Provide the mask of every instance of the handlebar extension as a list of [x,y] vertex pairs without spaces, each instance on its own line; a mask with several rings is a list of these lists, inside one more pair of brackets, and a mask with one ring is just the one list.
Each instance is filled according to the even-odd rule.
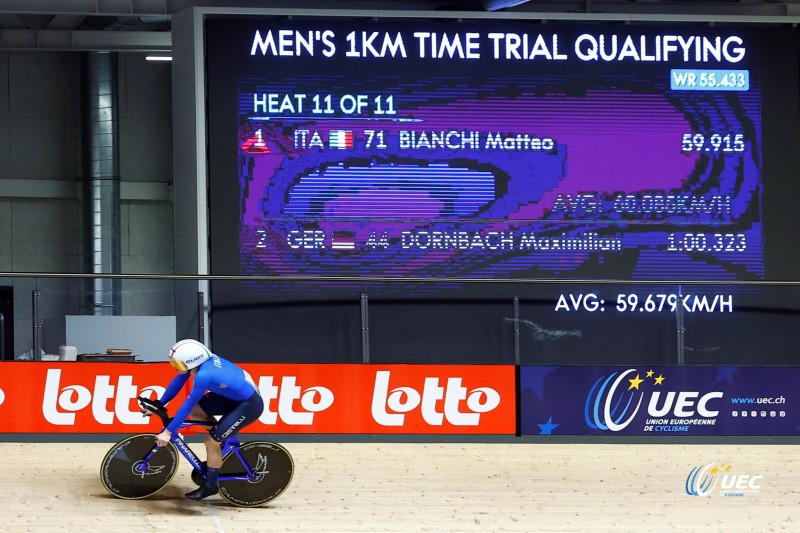
[[139,404],[142,408],[150,411],[159,417],[166,428],[170,421],[166,407],[158,400],[153,400],[140,396],[137,398]]

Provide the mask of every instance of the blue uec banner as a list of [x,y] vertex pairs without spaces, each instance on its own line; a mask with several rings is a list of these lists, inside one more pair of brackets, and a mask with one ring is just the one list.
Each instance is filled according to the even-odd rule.
[[800,367],[589,367],[567,366],[522,366],[520,372],[521,432],[526,435],[636,435],[748,436],[800,435]]

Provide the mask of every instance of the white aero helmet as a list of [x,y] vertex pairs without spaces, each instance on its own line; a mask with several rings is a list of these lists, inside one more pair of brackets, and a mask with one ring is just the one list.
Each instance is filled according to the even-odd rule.
[[181,372],[186,372],[200,365],[211,358],[211,353],[206,346],[198,341],[191,339],[186,339],[177,342],[171,349],[169,355],[169,362],[175,369]]

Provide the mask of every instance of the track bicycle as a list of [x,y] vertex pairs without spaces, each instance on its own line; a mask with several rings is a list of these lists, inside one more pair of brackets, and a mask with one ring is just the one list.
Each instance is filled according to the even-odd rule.
[[[206,479],[206,466],[190,448],[180,433],[181,429],[196,426],[212,427],[215,422],[192,420],[187,420],[172,435],[168,446],[160,447],[155,444],[156,433],[145,433],[132,435],[116,443],[106,454],[101,464],[100,476],[103,486],[114,496],[125,499],[142,499],[157,493],[167,485],[175,475],[179,459],[178,452],[193,466],[191,480],[200,487]],[[219,495],[234,506],[251,507],[266,504],[284,493],[293,478],[294,462],[289,452],[279,444],[263,441],[253,441],[242,444],[235,435],[222,442],[223,461],[218,478]],[[166,408],[148,398],[138,397],[139,405],[159,417],[165,428],[171,421]]]

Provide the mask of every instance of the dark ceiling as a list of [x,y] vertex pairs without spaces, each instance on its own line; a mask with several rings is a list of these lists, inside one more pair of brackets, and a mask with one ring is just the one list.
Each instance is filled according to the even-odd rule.
[[784,19],[787,24],[796,24],[800,19],[800,0],[475,0],[294,0],[288,1],[240,0],[0,0],[0,50],[98,50],[102,49],[125,50],[166,50],[170,48],[171,15],[190,7],[293,10],[310,9],[319,11],[356,10],[366,14],[398,10],[425,12],[496,12],[564,16],[609,17],[630,15],[647,18],[669,17],[687,21],[718,20],[743,17],[756,21],[763,20],[771,23]]

